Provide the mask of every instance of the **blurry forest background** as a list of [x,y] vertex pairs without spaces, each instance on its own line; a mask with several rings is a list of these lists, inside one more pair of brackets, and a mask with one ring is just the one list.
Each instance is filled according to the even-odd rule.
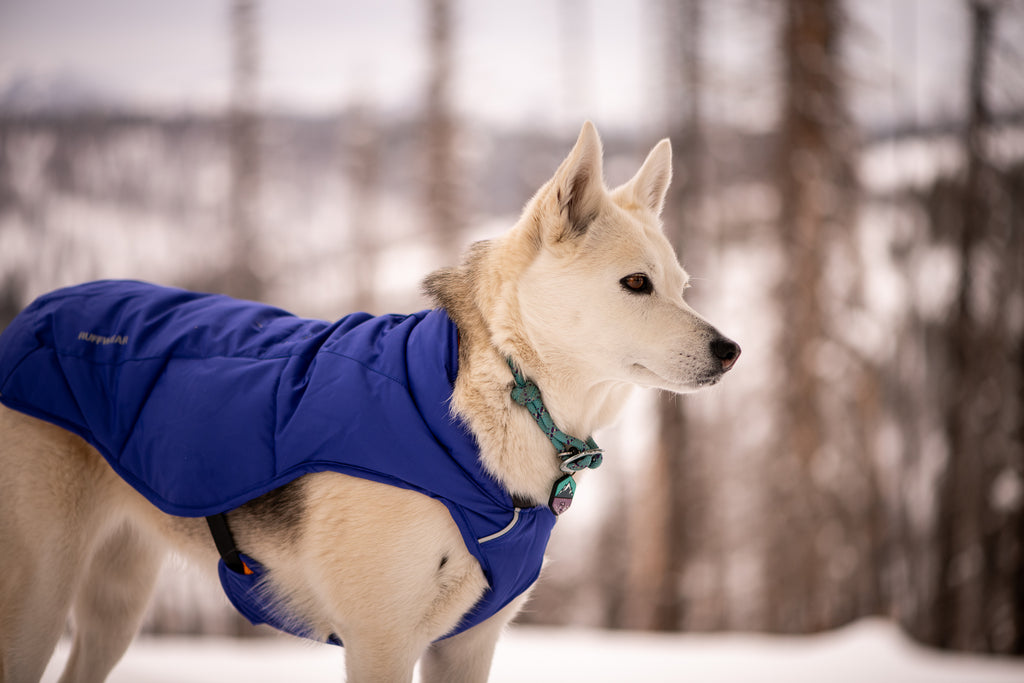
[[[627,3],[581,0],[512,3],[440,0],[316,3],[247,0],[170,4],[181,17],[145,17],[149,3],[8,0],[0,8],[0,327],[36,295],[57,287],[99,277],[129,277],[265,300],[303,315],[334,319],[352,310],[409,311],[426,306],[416,283],[433,268],[453,262],[466,243],[502,232],[570,148],[584,118],[594,119],[605,141],[608,184],[625,181],[659,137],[672,137],[677,168],[664,222],[695,282],[690,302],[745,349],[738,366],[718,388],[683,399],[638,392],[622,425],[597,438],[608,451],[604,468],[583,478],[575,506],[556,528],[547,574],[521,622],[654,630],[816,632],[871,614],[890,617],[923,643],[963,650],[1024,655],[1024,2],[1017,0],[649,0]],[[152,632],[247,631],[220,596],[172,562],[146,624]],[[90,69],[88,46],[101,44],[109,63],[159,65],[144,86],[179,78],[180,96],[145,98]],[[282,67],[279,31],[295,25],[293,12],[311,20],[289,54],[308,57],[305,68]],[[332,94],[315,104],[289,98],[280,85],[314,76]],[[206,58],[204,35],[213,55],[191,81],[172,66]],[[164,21],[173,51],[145,39]],[[47,34],[85,37],[48,47]],[[397,76],[376,62],[399,59]]]

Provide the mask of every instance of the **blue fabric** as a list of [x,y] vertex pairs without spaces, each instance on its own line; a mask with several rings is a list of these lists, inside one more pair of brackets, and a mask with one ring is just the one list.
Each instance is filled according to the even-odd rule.
[[[472,555],[480,562],[491,588],[453,634],[477,624],[501,609],[536,580],[555,517],[545,505],[516,512],[511,497],[482,469],[475,440],[463,422],[450,417],[448,405],[458,367],[457,330],[443,310],[375,317],[357,312],[334,323],[302,318],[263,304],[128,281],[101,281],[59,290],[36,300],[0,334],[0,403],[78,433],[103,454],[115,471],[161,510],[179,516],[207,516],[227,511],[305,474],[330,469],[422,493],[446,504]],[[261,566],[253,577],[238,575],[220,564],[222,584],[236,608],[254,623],[265,622],[300,635],[309,635],[302,625],[286,624],[260,590]],[[499,538],[479,541],[507,529]]]

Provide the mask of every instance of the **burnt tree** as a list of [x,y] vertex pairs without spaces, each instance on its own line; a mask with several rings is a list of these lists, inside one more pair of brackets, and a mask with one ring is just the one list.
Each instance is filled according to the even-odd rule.
[[763,627],[780,632],[807,632],[835,625],[837,608],[831,601],[827,545],[842,542],[825,536],[826,529],[835,537],[850,534],[843,503],[829,488],[834,485],[817,475],[823,461],[843,446],[831,442],[828,405],[834,402],[822,373],[836,336],[831,324],[829,283],[825,267],[830,251],[852,229],[844,210],[850,207],[849,192],[856,186],[850,164],[851,122],[845,110],[841,74],[840,44],[843,19],[840,0],[788,0],[783,10],[780,46],[783,79],[776,184],[781,202],[777,235],[783,261],[777,291],[780,325],[777,335],[776,361],[778,370],[777,441],[772,453],[769,528],[763,560],[766,595]]
[[930,643],[946,648],[1021,654],[1022,650],[1022,502],[1021,481],[1024,470],[1021,364],[1022,266],[1020,206],[1011,193],[1012,176],[999,169],[991,157],[995,127],[987,96],[999,3],[979,1],[969,3],[971,37],[968,76],[968,112],[962,140],[966,163],[953,220],[948,223],[949,232],[938,236],[956,249],[958,270],[956,296],[941,333],[941,409],[948,454],[940,484],[936,526],[935,594],[927,614],[928,632],[921,635]]
[[425,206],[428,216],[428,228],[447,260],[458,254],[465,213],[461,200],[459,159],[457,151],[457,123],[450,104],[453,73],[453,46],[454,20],[451,0],[427,0],[428,44],[428,57],[429,67],[424,124],[425,158],[423,177],[425,192]]
[[263,285],[254,263],[260,220],[260,127],[257,99],[257,87],[259,63],[258,4],[253,0],[233,0],[230,11],[232,59],[231,100],[228,121],[230,164],[230,182],[228,203],[229,255],[227,267],[216,286],[227,294],[248,299],[260,299],[263,293]]

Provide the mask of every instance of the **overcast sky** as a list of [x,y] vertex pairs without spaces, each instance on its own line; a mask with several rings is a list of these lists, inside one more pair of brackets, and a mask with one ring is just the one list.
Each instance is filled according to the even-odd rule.
[[[665,117],[659,92],[661,0],[456,0],[456,107],[464,114],[498,124],[577,125],[582,117],[612,125],[657,126]],[[1,0],[0,5],[0,92],[15,79],[69,77],[132,102],[175,109],[222,107],[228,98],[228,0]],[[264,105],[322,113],[359,97],[391,110],[420,106],[426,74],[425,0],[262,0],[259,21],[262,50],[259,92]],[[963,0],[859,0],[850,6],[855,25],[850,39],[857,114],[868,119],[949,117],[962,107],[966,15]],[[722,0],[706,3],[704,52],[709,61],[707,116],[756,126],[770,125],[772,34],[769,15],[780,4],[771,0]]]

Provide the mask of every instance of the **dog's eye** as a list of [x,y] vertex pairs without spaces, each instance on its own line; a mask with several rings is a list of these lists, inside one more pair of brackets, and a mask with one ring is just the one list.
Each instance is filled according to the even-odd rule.
[[635,273],[625,277],[620,280],[620,284],[630,293],[641,294],[651,294],[653,291],[653,286],[648,276],[642,273]]

